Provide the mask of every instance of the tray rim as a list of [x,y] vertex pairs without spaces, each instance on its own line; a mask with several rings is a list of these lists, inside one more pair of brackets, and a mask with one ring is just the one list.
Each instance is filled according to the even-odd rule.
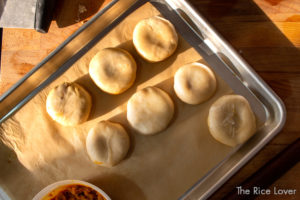
[[[272,96],[275,101],[276,107],[279,113],[279,123],[269,132],[268,137],[264,137],[256,146],[249,151],[220,179],[208,190],[204,192],[200,199],[204,199],[209,197],[211,195],[252,158],[259,151],[274,137],[276,136],[283,127],[286,119],[286,111],[285,106],[281,99],[277,95],[265,82],[237,52],[206,20],[192,5],[185,0],[176,0],[190,10],[190,14],[204,21],[209,29],[214,32],[214,33],[241,62],[246,68],[253,78],[254,77],[269,94],[269,96]],[[116,3],[122,0],[112,0],[102,9],[90,20],[69,37],[44,59],[28,73],[8,90],[4,94],[0,96],[0,102],[13,92],[18,87],[29,77],[45,63],[56,54],[65,46],[70,42],[90,25],[98,18],[108,10]],[[230,158],[227,158],[220,163],[208,172],[205,176],[190,189],[186,193],[182,195],[180,199],[190,198],[189,197],[190,194],[196,190],[199,185],[204,183],[221,168],[227,163]],[[141,5],[147,2],[165,2],[169,4],[175,0],[140,0]],[[16,109],[7,114],[10,115],[21,107],[27,102],[23,102],[23,104],[14,108]],[[231,157],[235,154],[240,151],[240,147],[234,152],[230,153],[229,157]],[[0,124],[9,116],[5,115],[5,119],[1,118]],[[0,189],[0,200],[2,196],[1,186]]]
[[[19,80],[0,96],[0,103],[3,101],[10,95],[20,86],[31,76],[42,67],[46,63],[57,54],[74,39],[88,27],[93,23],[100,17],[108,10],[120,0],[111,0],[108,4],[104,6],[101,10],[96,13],[93,17],[80,27],[72,34],[65,40],[59,45],[43,59],[34,67]],[[0,117],[0,124],[6,120],[8,118],[15,112],[27,103],[32,97],[36,95],[39,91],[35,92],[32,92],[35,94],[33,94],[24,98],[27,98],[19,102],[16,106],[3,116]],[[42,87],[42,88],[46,86],[46,85]]]
[[[201,196],[196,198],[199,199],[206,199],[212,195],[216,191],[252,158],[269,142],[280,132],[284,125],[286,120],[286,108],[283,102],[277,94],[266,83],[255,71],[247,62],[232,46],[201,14],[198,10],[193,7],[187,0],[166,0],[164,1],[176,3],[175,1],[179,2],[179,4],[186,8],[190,14],[203,21],[209,30],[213,32],[216,37],[229,49],[245,67],[250,75],[256,79],[256,80],[265,90],[273,99],[278,112],[279,112],[278,120],[279,122],[273,129],[269,131],[268,136],[264,137],[256,146],[249,151],[241,158],[235,164],[228,172],[221,177],[219,177],[218,181],[210,188],[207,191],[203,192]],[[229,162],[232,157],[240,152],[242,147],[246,145],[250,142],[248,140],[247,142],[239,146],[236,151],[231,153],[227,158],[222,161],[213,168],[201,179],[196,183],[187,191],[179,198],[184,200],[197,199],[195,198],[190,196],[198,189],[201,184],[206,184],[210,178],[222,168],[225,164]],[[251,141],[254,138],[250,138]]]

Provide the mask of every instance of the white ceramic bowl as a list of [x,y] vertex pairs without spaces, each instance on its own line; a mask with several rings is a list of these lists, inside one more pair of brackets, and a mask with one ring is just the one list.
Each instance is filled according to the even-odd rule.
[[59,181],[54,183],[50,185],[49,185],[43,189],[37,194],[34,196],[33,200],[40,200],[48,194],[54,190],[60,187],[65,185],[78,184],[82,185],[87,186],[93,189],[99,193],[107,200],[111,200],[111,198],[102,190],[96,186],[87,182],[78,180],[62,180],[64,181]]

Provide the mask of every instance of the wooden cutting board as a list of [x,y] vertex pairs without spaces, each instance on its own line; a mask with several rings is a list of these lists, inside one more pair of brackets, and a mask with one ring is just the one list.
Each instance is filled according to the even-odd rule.
[[[287,110],[287,119],[286,124],[282,131],[267,145],[244,167],[213,195],[211,199],[219,199],[236,187],[278,153],[299,137],[300,123],[300,0],[294,0],[197,0],[190,0],[191,3],[224,37],[250,64],[280,97],[285,103]],[[3,35],[1,70],[0,95],[59,45],[63,41],[75,31],[93,14],[107,4],[111,0],[65,0],[60,2],[56,9],[56,16],[47,34],[38,33],[33,30],[11,29],[3,29]],[[297,196],[282,196],[287,199],[300,197],[300,163],[290,170],[269,188],[273,189],[275,185],[278,188],[297,189]],[[259,199],[274,199],[274,195],[260,196]]]
[[61,0],[57,2],[54,15],[54,19],[51,23],[48,33],[44,34],[34,31],[36,30],[16,29],[3,29],[2,51],[1,68],[0,94],[4,93],[9,88],[44,58],[73,33],[98,11],[113,0]]

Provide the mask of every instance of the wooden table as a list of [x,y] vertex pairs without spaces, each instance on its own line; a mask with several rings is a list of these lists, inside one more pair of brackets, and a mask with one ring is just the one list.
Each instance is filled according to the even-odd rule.
[[[199,12],[203,14],[216,28],[250,64],[256,71],[271,87],[280,97],[285,103],[287,110],[287,119],[286,124],[281,132],[267,145],[244,167],[213,195],[211,199],[219,199],[237,186],[291,143],[299,138],[300,126],[300,8],[300,0],[197,0],[190,0],[191,4],[195,6]],[[3,29],[3,36],[1,70],[0,93],[1,94],[38,63],[58,45],[77,29],[81,26],[85,19],[107,4],[108,0],[102,1],[88,0],[65,1],[61,2],[56,12],[56,21],[52,22],[49,32],[45,34],[38,33],[33,30],[11,29]],[[298,163],[278,180],[269,187],[271,189],[275,186],[286,189],[297,189],[297,196],[299,199],[300,193],[300,164]],[[77,9],[79,4],[85,6],[88,11],[80,14]],[[273,195],[259,197],[259,199],[274,199]],[[285,196],[286,199],[296,199],[296,196]],[[67,7],[63,16],[61,7]]]

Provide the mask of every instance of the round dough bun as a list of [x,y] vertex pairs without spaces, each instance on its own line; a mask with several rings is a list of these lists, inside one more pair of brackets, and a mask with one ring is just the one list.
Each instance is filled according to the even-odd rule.
[[134,28],[133,37],[133,43],[136,49],[141,56],[147,60],[151,62],[157,62],[161,61],[165,59],[173,54],[177,47],[178,41],[178,37],[175,29],[173,25],[167,20],[157,16],[141,20]]
[[175,92],[179,99],[188,104],[198,104],[203,102],[209,99],[216,91],[217,83],[215,76],[211,69],[203,64],[195,62],[190,64],[185,65],[178,69],[174,77],[174,88]]
[[220,98],[215,102],[214,102],[209,111],[208,120],[208,124],[209,130],[212,136],[217,140],[222,143],[232,147],[243,143],[249,139],[256,131],[256,121],[255,117],[247,100],[243,96],[237,95],[225,95]]
[[149,135],[157,133],[165,129],[168,125],[173,117],[174,113],[174,105],[172,100],[168,94],[162,90],[158,88],[154,87],[147,87],[135,93],[129,100],[127,106],[127,119],[133,128],[142,134]]
[[73,126],[84,122],[88,119],[89,115],[92,105],[92,100],[90,94],[82,87],[76,83],[66,83],[66,82],[53,88],[49,93],[47,97],[46,104],[46,109],[51,118],[57,122],[65,126]]
[[136,63],[133,57],[126,51],[122,49],[118,48],[106,48],[98,52],[92,59],[89,65],[89,72],[90,76],[94,82],[99,88],[105,92],[112,94],[119,94],[125,91],[132,86],[135,80],[136,76],[136,67],[137,69]]
[[94,127],[90,129],[86,141],[86,146],[87,152],[91,160],[95,163],[99,165],[108,166],[113,166],[117,164],[125,158],[129,149],[130,145],[130,140],[128,135],[124,128],[120,124],[107,121],[102,121],[97,123]]

